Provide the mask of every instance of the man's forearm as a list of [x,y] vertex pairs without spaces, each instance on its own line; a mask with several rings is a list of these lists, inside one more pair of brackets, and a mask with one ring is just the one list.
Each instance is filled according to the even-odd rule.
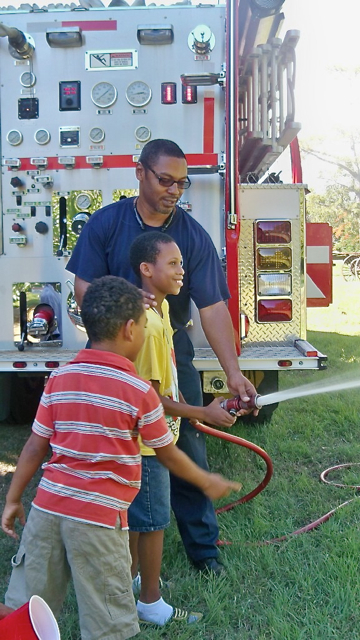
[[227,376],[234,372],[239,370],[239,365],[236,351],[233,327],[230,314],[226,305],[223,301],[213,305],[199,310],[202,327],[209,343],[216,355],[221,365]]

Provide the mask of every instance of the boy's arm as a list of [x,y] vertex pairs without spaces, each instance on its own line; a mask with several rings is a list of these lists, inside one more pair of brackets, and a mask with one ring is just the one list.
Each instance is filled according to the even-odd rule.
[[204,421],[218,427],[231,427],[234,423],[236,418],[222,408],[219,404],[225,399],[221,397],[214,399],[208,406],[204,407],[193,406],[186,403],[182,395],[180,395],[180,402],[177,402],[166,396],[162,396],[159,392],[159,381],[151,380],[152,385],[157,393],[164,407],[165,414],[182,418],[186,418],[202,422]]
[[4,510],[2,516],[2,521],[1,525],[4,532],[11,537],[17,539],[19,535],[15,534],[14,525],[16,518],[18,518],[21,524],[25,525],[25,514],[21,499],[23,492],[27,485],[38,469],[47,453],[49,446],[49,440],[34,433],[32,433],[25,445],[22,451],[7,494]]
[[220,475],[205,471],[199,467],[183,452],[172,443],[163,447],[154,449],[158,460],[174,474],[199,488],[212,500],[227,496],[232,490],[239,491],[243,485],[239,483],[227,480]]

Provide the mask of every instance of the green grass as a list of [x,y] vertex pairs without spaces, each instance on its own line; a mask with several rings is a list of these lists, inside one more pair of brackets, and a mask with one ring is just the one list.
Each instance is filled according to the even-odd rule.
[[[226,577],[217,580],[198,575],[189,567],[175,524],[167,531],[162,575],[174,584],[170,594],[164,589],[164,598],[179,607],[190,607],[205,613],[204,619],[195,626],[185,627],[174,623],[163,629],[144,630],[139,637],[148,640],[198,639],[215,640],[360,640],[360,585],[358,559],[360,512],[357,500],[344,507],[318,529],[298,536],[290,535],[293,531],[315,520],[346,500],[357,497],[356,489],[339,489],[319,482],[320,471],[337,464],[360,462],[360,393],[355,390],[281,402],[270,424],[263,426],[235,426],[233,432],[263,447],[272,458],[275,473],[268,487],[252,501],[218,516],[222,539],[233,543],[221,549],[221,557],[227,569]],[[344,283],[336,266],[334,282],[334,304],[328,309],[310,310],[308,340],[329,357],[329,368],[323,372],[306,371],[281,373],[280,388],[296,387],[319,379],[348,376],[359,377],[360,365],[360,282]],[[264,462],[250,451],[213,438],[207,438],[211,468],[243,482],[246,494],[260,481],[264,473]],[[11,469],[30,429],[0,425],[0,491],[2,502],[11,477]],[[71,588],[60,623],[62,640],[79,640],[75,601]],[[4,593],[10,569],[9,561],[16,549],[16,543],[1,534],[0,559],[0,598]],[[360,466],[335,473],[330,479],[360,486]],[[262,542],[284,535],[288,536],[285,542],[267,545]],[[28,505],[36,485],[35,480],[24,498]]]

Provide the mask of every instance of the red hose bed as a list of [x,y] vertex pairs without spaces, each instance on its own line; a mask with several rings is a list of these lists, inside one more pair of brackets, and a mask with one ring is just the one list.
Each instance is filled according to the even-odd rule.
[[268,484],[273,474],[273,467],[272,462],[268,454],[260,447],[240,437],[207,426],[199,422],[192,425],[196,427],[195,428],[204,433],[233,443],[234,444],[250,449],[258,455],[265,461],[267,469],[264,477],[257,487],[247,494],[239,499],[227,505],[216,509],[217,514],[233,509],[237,505],[244,503],[250,500],[260,493]]

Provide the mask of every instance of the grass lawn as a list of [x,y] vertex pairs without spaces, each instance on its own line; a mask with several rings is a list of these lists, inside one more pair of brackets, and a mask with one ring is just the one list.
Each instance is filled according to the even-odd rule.
[[[321,483],[318,478],[322,470],[341,463],[360,464],[360,393],[354,390],[291,400],[280,403],[270,424],[263,426],[234,426],[233,432],[263,447],[273,459],[274,475],[268,487],[252,501],[218,516],[222,539],[232,543],[221,548],[221,557],[227,569],[226,577],[217,580],[198,575],[189,566],[174,522],[166,534],[163,574],[173,585],[170,593],[164,589],[163,597],[174,605],[204,612],[204,618],[199,624],[186,627],[174,623],[163,629],[144,630],[139,637],[145,640],[165,639],[246,640],[360,640],[360,583],[358,561],[360,511],[357,500],[337,511],[333,517],[312,532],[296,536],[290,534],[358,494],[354,488],[338,488]],[[282,389],[305,384],[319,379],[351,377],[360,379],[360,282],[344,283],[338,264],[334,271],[334,304],[328,309],[310,309],[308,315],[308,340],[329,357],[328,368],[325,372],[310,371],[281,373],[280,384]],[[264,462],[252,452],[208,437],[210,467],[244,483],[243,491],[247,493],[264,477]],[[0,496],[3,501],[17,457],[29,432],[29,426],[21,427],[0,425]],[[60,623],[62,640],[80,640],[74,597],[71,588]],[[10,559],[18,545],[0,533],[0,600],[4,593],[10,570]],[[355,466],[332,475],[330,479],[349,485],[360,485],[360,468]],[[27,490],[25,500],[29,505],[38,477]],[[286,541],[274,544],[262,542],[288,534]]]

